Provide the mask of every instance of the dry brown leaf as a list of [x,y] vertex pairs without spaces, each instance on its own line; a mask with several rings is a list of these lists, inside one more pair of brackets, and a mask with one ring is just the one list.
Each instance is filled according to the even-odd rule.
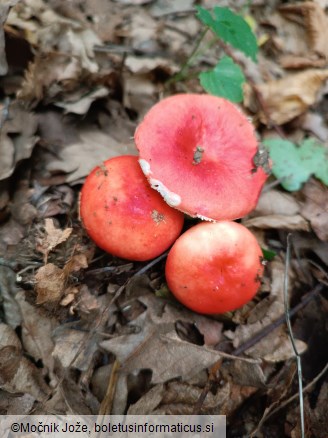
[[73,182],[79,180],[89,174],[92,169],[100,164],[104,161],[114,156],[130,154],[136,154],[136,148],[129,138],[125,144],[121,144],[111,136],[97,130],[86,129],[80,133],[80,139],[78,142],[64,146],[59,153],[59,160],[51,159],[46,167],[49,172],[54,173],[62,172],[69,173],[66,178],[66,182]]
[[95,33],[83,23],[62,16],[58,14],[43,0],[38,1],[20,2],[10,11],[7,21],[8,25],[22,31],[29,43],[37,47],[41,53],[48,53],[58,51],[65,54],[69,54],[78,60],[83,69],[92,72],[98,71],[98,66],[92,59],[94,55],[93,50],[94,45],[100,45],[101,42]]
[[50,252],[56,247],[67,240],[71,234],[73,229],[71,228],[67,228],[63,230],[59,229],[55,227],[53,219],[47,218],[45,220],[44,232],[45,231],[43,238],[39,240],[39,244],[37,246],[37,250],[43,254],[44,254],[44,262],[47,263],[47,259]]
[[317,138],[323,142],[327,141],[328,139],[328,128],[325,123],[324,116],[320,114],[310,112],[305,115],[301,126],[305,131],[309,131],[313,133]]
[[135,403],[130,406],[128,412],[129,415],[145,415],[152,414],[156,408],[160,405],[165,392],[164,384],[157,384],[152,388]]
[[[284,313],[284,264],[277,256],[269,265],[271,281],[271,288],[269,297],[265,303],[266,309],[262,306],[256,307],[250,312],[247,324],[243,325],[239,324],[234,332],[225,332],[226,336],[233,340],[234,348],[238,347],[251,338],[263,328],[279,318]],[[265,355],[270,353],[281,344],[281,337],[286,340],[285,328],[280,326],[269,334],[263,339],[248,350],[246,354],[257,359],[262,359]],[[290,281],[290,290],[292,286],[292,281]]]
[[[129,407],[128,415],[140,415],[144,414],[153,415],[158,414],[185,415],[192,414],[194,408],[202,393],[202,388],[190,384],[185,382],[174,381],[169,382],[165,385],[161,384],[157,384],[152,388],[134,404]],[[209,392],[203,403],[202,412],[206,412],[206,410],[217,409],[215,410],[223,409],[230,395],[230,384],[224,384],[218,388],[215,394]]]
[[165,1],[159,2],[155,2],[150,9],[151,12],[153,16],[157,17],[161,17],[163,15],[174,14],[182,11],[191,10],[193,7],[194,2],[195,4],[195,0],[176,0],[173,2]]
[[250,228],[253,227],[263,229],[281,229],[291,231],[311,231],[308,223],[303,216],[299,215],[288,216],[275,214],[272,215],[255,217],[251,219],[244,220],[243,223],[246,227]]
[[[327,409],[328,399],[328,385],[327,381],[323,381],[322,385],[320,389],[318,397],[314,407],[312,402],[310,404],[309,396],[305,398],[305,409],[309,432],[313,436],[317,438],[326,438],[326,426],[328,423],[328,413]],[[299,416],[295,415],[295,419]]]
[[226,354],[207,348],[209,347],[195,345],[179,339],[174,330],[165,334],[159,334],[156,330],[138,350],[124,362],[121,369],[125,372],[131,372],[137,369],[151,368],[152,372],[152,382],[156,384],[170,380],[174,378],[182,376],[186,379],[192,378],[202,370],[209,367],[221,357]]
[[77,272],[82,269],[86,269],[88,266],[88,259],[86,254],[75,254],[77,255],[73,255],[65,265],[63,269],[64,274],[66,278],[73,272]]
[[[128,390],[128,376],[121,374],[119,374],[117,379],[115,393],[112,406],[111,413],[113,415],[125,415],[126,409],[128,394],[130,387]],[[96,369],[92,377],[91,384],[92,392],[97,398],[101,402],[104,400],[112,371],[112,365],[105,365]]]
[[305,203],[303,207],[301,212],[304,217],[309,220],[314,231],[320,240],[324,241],[328,241],[328,188],[322,184],[318,180],[311,179],[304,186],[302,191],[305,196]]
[[251,362],[247,362],[235,360],[227,366],[228,371],[231,376],[234,383],[243,386],[250,386],[258,388],[266,388],[266,378],[261,367],[261,363],[257,361]]
[[[281,337],[280,335],[279,344],[275,346],[274,350],[273,350],[262,357],[265,361],[274,363],[277,362],[285,361],[293,357],[295,357],[295,353],[290,339],[287,335]],[[305,352],[307,348],[307,344],[301,340],[295,339],[295,345],[299,354],[301,354]]]
[[15,102],[9,106],[9,114],[8,119],[4,121],[1,131],[0,142],[0,154],[1,158],[0,163],[0,180],[7,178],[12,174],[17,164],[24,159],[29,158],[36,143],[38,138],[35,134],[37,127],[37,118],[31,113],[29,113],[22,108]]
[[19,0],[9,0],[5,1],[2,1],[0,5],[0,76],[3,76],[7,74],[8,68],[6,57],[4,32],[3,27],[6,20],[11,7],[18,3]]
[[78,97],[78,99],[73,101],[66,99],[62,102],[57,102],[56,105],[57,106],[64,109],[66,113],[72,113],[80,115],[83,115],[87,113],[91,105],[95,100],[106,97],[109,93],[109,89],[104,87],[100,87],[96,89],[89,92]]
[[169,59],[158,57],[147,58],[145,57],[141,58],[136,56],[128,56],[125,62],[125,66],[134,74],[139,74],[139,75],[148,73],[153,70],[157,68],[165,68],[169,74],[176,73],[179,69],[179,67],[173,63],[171,59]]
[[[327,38],[328,40],[328,18],[323,8],[314,2],[302,2],[300,3],[288,4],[280,6],[279,11],[287,18],[302,25],[303,29],[305,28],[307,35],[307,40],[309,44],[308,50],[303,53],[304,61],[313,59],[313,61],[322,61],[321,67],[327,63],[328,55]],[[288,63],[284,65],[288,68]]]
[[4,324],[0,324],[0,388],[11,393],[27,393],[33,396],[37,400],[42,401],[48,396],[49,389],[43,380],[40,369],[36,368],[25,356],[24,358],[20,342],[14,330]]
[[82,68],[77,59],[68,54],[51,52],[44,55],[36,56],[33,62],[29,64],[28,68],[25,72],[25,77],[18,94],[19,98],[28,102],[30,107],[35,106],[44,99],[48,102],[56,101],[58,95],[67,90],[71,90],[77,84],[82,73]]
[[39,304],[43,304],[47,302],[54,302],[59,301],[62,297],[64,293],[66,279],[63,270],[59,268],[55,265],[51,263],[49,263],[39,268],[35,276],[36,283],[35,288],[37,294],[36,303]]
[[287,216],[292,216],[297,215],[300,211],[300,203],[290,194],[281,191],[275,190],[270,190],[261,193],[258,203],[254,211],[257,216],[282,215]]
[[5,224],[1,226],[0,233],[0,254],[4,256],[4,255],[8,255],[8,248],[13,247],[19,243],[23,238],[25,234],[25,228],[21,225],[16,222],[12,217]]
[[21,316],[19,307],[15,298],[15,295],[17,291],[16,280],[16,276],[14,271],[9,267],[0,265],[0,292],[5,321],[7,321],[11,328],[16,329],[20,325],[21,321]]
[[33,306],[26,301],[24,291],[19,291],[15,297],[21,311],[22,319],[22,341],[25,349],[36,361],[42,358],[42,362],[47,369],[51,378],[54,378],[54,360],[52,354],[54,348],[54,344],[52,338],[52,333],[54,329],[58,324],[55,319],[50,317],[40,307]]
[[[98,343],[99,339],[98,335],[96,334],[91,337],[89,331],[75,330],[77,329],[71,327],[71,324],[63,324],[55,329],[53,333],[53,339],[55,343],[55,347],[53,351],[53,356],[61,365],[65,369],[72,367],[81,371],[87,371],[93,362],[95,353],[98,351],[99,347]],[[102,330],[100,326],[98,330]]]
[[[289,75],[281,79],[271,81],[257,86],[258,90],[261,94],[265,103],[266,115],[261,109],[258,113],[261,123],[268,124],[266,114],[270,115],[270,121],[278,125],[281,125],[306,112],[309,107],[320,100],[320,92],[328,78],[328,69],[322,70],[310,69],[303,72]],[[244,102],[246,107],[251,109],[254,108],[254,95],[252,89],[246,85],[245,88],[245,98]]]

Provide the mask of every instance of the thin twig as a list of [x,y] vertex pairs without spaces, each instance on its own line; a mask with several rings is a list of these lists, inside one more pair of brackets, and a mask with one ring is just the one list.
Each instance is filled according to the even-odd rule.
[[298,375],[299,397],[300,412],[301,428],[301,437],[305,438],[304,413],[303,387],[302,378],[302,369],[301,358],[297,348],[293,333],[290,319],[289,302],[288,292],[289,278],[289,273],[291,253],[291,238],[292,236],[290,232],[287,236],[287,244],[286,257],[284,279],[284,298],[285,316],[289,335],[293,350],[295,355],[297,366]]
[[209,29],[210,28],[205,28],[201,34],[196,45],[195,46],[193,50],[178,72],[172,77],[166,81],[165,85],[167,86],[180,80],[184,78],[184,73],[187,68],[188,68],[192,61],[195,57],[203,40]]
[[100,406],[98,416],[105,415],[109,415],[111,414],[112,406],[115,394],[117,380],[118,378],[118,373],[120,366],[120,362],[116,359],[112,367],[112,368],[105,396]]

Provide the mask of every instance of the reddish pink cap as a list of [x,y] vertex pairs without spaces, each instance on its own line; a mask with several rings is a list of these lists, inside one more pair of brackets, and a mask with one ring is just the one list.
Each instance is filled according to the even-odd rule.
[[135,142],[140,154],[139,162],[144,173],[153,188],[159,191],[168,204],[194,217],[209,220],[233,220],[244,216],[254,209],[267,175],[261,167],[256,168],[253,160],[258,151],[258,145],[253,126],[242,112],[233,104],[225,99],[209,95],[180,94],[164,99],[152,107],[138,127],[135,134]]

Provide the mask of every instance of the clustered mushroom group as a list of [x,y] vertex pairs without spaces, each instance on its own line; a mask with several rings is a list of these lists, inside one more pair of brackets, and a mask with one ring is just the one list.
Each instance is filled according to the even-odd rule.
[[[263,258],[261,249],[252,233],[245,226],[233,221],[245,216],[254,209],[267,176],[262,167],[255,167],[254,158],[258,152],[258,145],[253,126],[237,107],[225,99],[209,95],[180,94],[163,99],[152,107],[136,129],[135,142],[140,156],[121,156],[110,159],[92,171],[87,178],[81,192],[80,215],[86,231],[98,246],[117,257],[137,261],[145,261],[155,258],[171,247],[166,261],[165,274],[168,287],[178,301],[194,311],[206,314],[222,313],[237,309],[253,298],[258,290],[263,272]],[[184,222],[184,214],[203,220],[181,234]]]

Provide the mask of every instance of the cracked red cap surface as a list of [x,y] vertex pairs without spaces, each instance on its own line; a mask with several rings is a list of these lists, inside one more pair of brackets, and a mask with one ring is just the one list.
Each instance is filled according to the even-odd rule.
[[255,167],[254,158],[258,152],[258,145],[253,126],[242,112],[233,104],[225,99],[209,95],[179,94],[164,99],[151,108],[135,131],[135,142],[139,152],[139,163],[151,186],[159,192],[168,204],[194,217],[210,220],[231,220],[243,217],[255,208],[263,185],[268,176],[261,167]]

